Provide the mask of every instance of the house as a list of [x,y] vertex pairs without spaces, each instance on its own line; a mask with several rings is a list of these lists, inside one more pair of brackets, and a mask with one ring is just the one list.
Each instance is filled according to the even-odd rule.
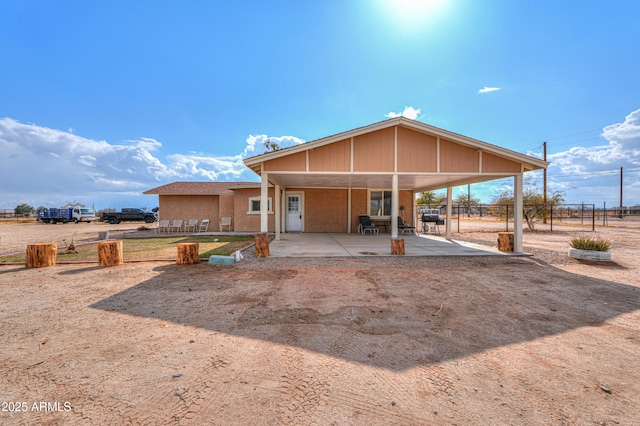
[[[177,182],[143,192],[159,195],[160,216],[165,219],[209,218],[214,225],[220,217],[232,217],[234,231],[273,232],[278,239],[282,232],[328,232],[353,233],[357,231],[359,214],[367,214],[373,219],[388,222],[392,238],[397,236],[397,216],[403,212],[405,223],[416,225],[415,209],[415,193],[447,188],[447,216],[451,217],[452,187],[510,177],[514,178],[516,222],[522,221],[522,182],[524,173],[548,167],[548,162],[403,117],[398,117],[296,146],[244,159],[245,164],[260,177],[260,182]],[[515,251],[522,251],[522,230],[516,227],[514,238]],[[450,221],[446,222],[446,237],[451,237]]]

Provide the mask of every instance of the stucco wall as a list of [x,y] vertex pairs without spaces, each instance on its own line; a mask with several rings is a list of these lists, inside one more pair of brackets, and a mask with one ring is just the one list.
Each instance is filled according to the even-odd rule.
[[336,232],[340,233],[347,232],[348,220],[348,191],[345,189],[306,189],[304,192],[304,204],[305,232]]
[[[233,198],[233,230],[239,232],[260,232],[261,214],[248,214],[249,208],[249,199],[252,197],[259,197],[261,193],[260,188],[251,188],[247,189],[234,189],[235,195]],[[274,213],[268,215],[268,228],[269,232],[275,232],[275,203],[274,188],[269,188],[268,195],[272,200],[272,209]]]
[[198,219],[199,222],[203,219],[210,219],[210,230],[213,225],[217,226],[219,215],[219,195],[195,195],[191,196],[185,195],[159,195],[159,219],[172,221],[176,219],[181,219],[185,221],[192,219]]

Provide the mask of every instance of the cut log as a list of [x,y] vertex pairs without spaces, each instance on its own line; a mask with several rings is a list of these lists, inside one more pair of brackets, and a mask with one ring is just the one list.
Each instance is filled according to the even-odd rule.
[[391,241],[391,251],[392,255],[405,255],[405,250],[404,239],[400,238],[392,238]]
[[26,251],[25,266],[28,268],[35,268],[53,266],[56,264],[57,246],[56,242],[48,242],[46,243],[37,243],[28,245]]
[[505,252],[514,252],[514,232],[498,232],[498,250]]
[[177,256],[176,263],[180,265],[184,265],[199,264],[199,243],[177,243]]
[[270,254],[268,236],[265,232],[260,234],[254,234],[254,238],[256,250],[256,255],[259,257],[268,257]]
[[98,242],[98,248],[99,266],[117,266],[123,264],[123,244],[121,240],[114,240],[112,241],[104,241]]

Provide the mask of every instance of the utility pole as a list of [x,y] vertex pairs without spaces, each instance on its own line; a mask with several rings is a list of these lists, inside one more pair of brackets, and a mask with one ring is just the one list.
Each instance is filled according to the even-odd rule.
[[[547,169],[546,166],[543,170],[543,202],[544,206],[543,223],[546,224],[547,222],[547,216],[546,212],[547,206]],[[543,161],[547,161],[547,141],[543,142]]]
[[619,202],[620,208],[620,217],[621,219],[624,218],[623,209],[623,167],[620,167],[620,204]]

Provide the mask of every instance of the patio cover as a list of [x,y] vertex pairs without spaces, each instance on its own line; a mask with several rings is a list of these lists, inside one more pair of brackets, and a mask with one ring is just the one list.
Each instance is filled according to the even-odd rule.
[[[262,199],[266,199],[269,184],[276,186],[275,214],[280,219],[282,209],[280,195],[287,188],[387,188],[392,190],[391,212],[398,212],[398,190],[410,190],[414,193],[447,188],[447,217],[451,218],[452,188],[457,186],[512,177],[514,181],[515,223],[522,223],[522,198],[523,176],[525,172],[546,168],[549,163],[545,161],[403,117],[398,117],[317,140],[245,159],[245,164],[261,177],[261,189]],[[516,225],[514,235],[514,251],[522,252],[522,227]],[[391,214],[391,237],[398,237],[397,214]],[[261,232],[267,232],[267,213],[266,208],[261,211]],[[451,239],[451,220],[446,220],[446,237]],[[279,219],[276,223],[276,239],[280,236]]]

